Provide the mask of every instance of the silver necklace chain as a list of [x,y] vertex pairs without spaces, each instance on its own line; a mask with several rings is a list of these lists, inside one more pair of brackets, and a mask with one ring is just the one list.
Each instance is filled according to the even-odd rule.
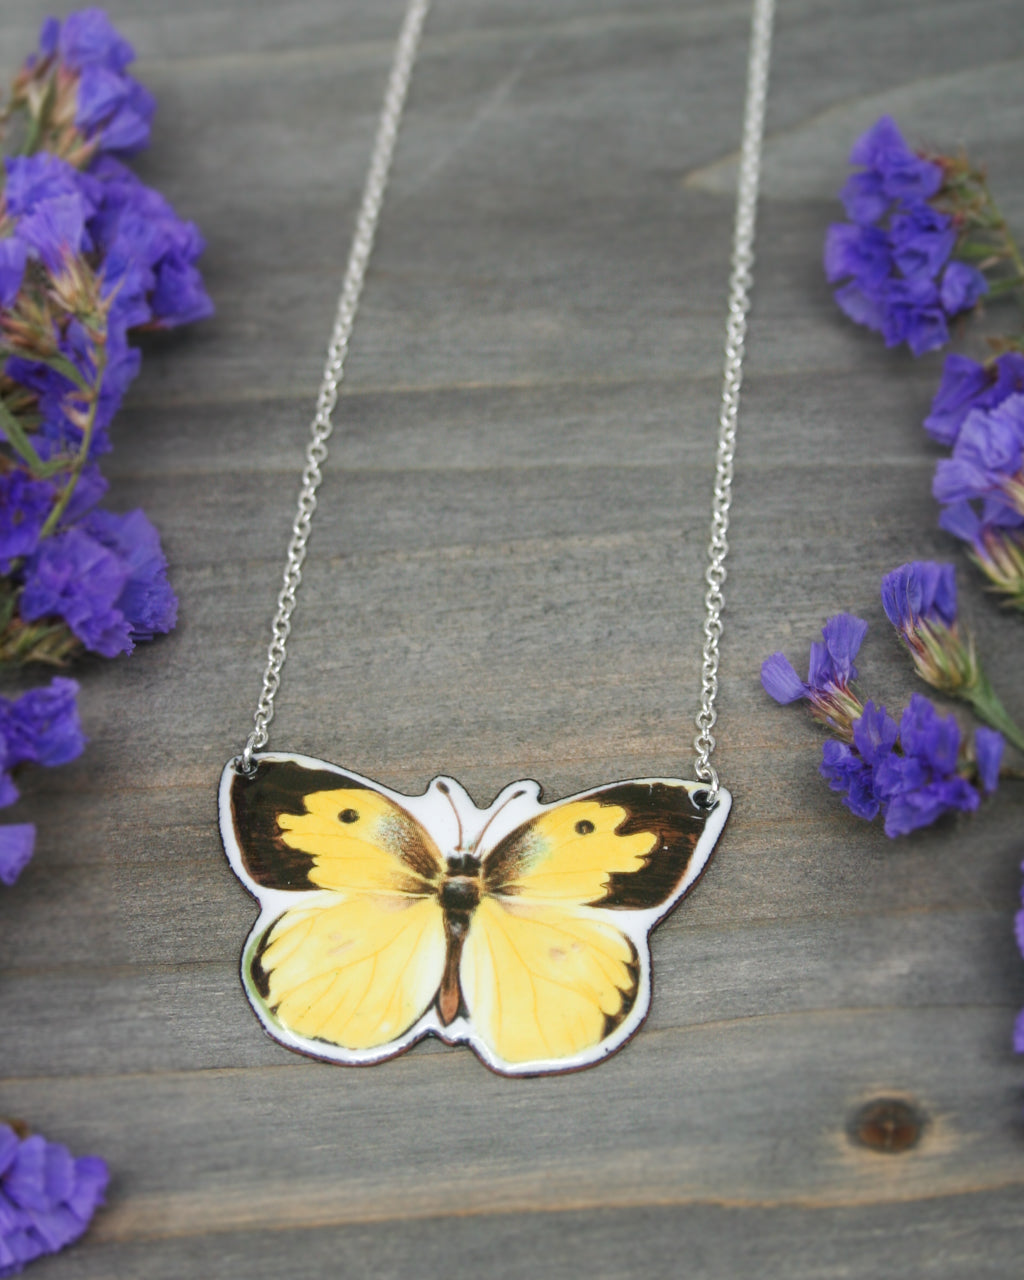
[[729,287],[724,367],[707,567],[700,709],[697,714],[695,777],[710,785],[712,801],[720,786],[717,772],[709,760],[716,743],[712,731],[718,718],[715,703],[718,690],[719,646],[723,629],[721,615],[724,605],[725,562],[729,548],[727,538],[731,503],[738,415],[748,313],[753,279],[754,245],[767,86],[770,63],[774,0],[754,0]]
[[[411,76],[430,0],[410,0],[394,55],[310,431],[298,500],[252,730],[238,759],[239,771],[249,775],[255,770],[254,754],[267,744],[278,691],[320,485],[350,338],[373,246]],[[716,708],[728,528],[747,317],[752,284],[753,250],[774,0],[754,0],[729,292],[724,371],[706,582],[701,698],[697,721],[695,777],[709,786],[711,803],[719,788],[718,774],[709,760],[715,746]]]

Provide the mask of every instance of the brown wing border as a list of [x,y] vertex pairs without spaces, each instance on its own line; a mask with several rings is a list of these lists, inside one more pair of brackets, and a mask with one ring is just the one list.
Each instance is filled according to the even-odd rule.
[[[569,804],[585,800],[625,809],[628,815],[616,829],[616,834],[627,835],[648,831],[658,838],[639,871],[609,874],[606,893],[585,905],[611,910],[648,911],[670,902],[684,881],[708,817],[696,809],[685,786],[653,781],[626,781],[564,798],[556,804]],[[533,818],[506,835],[484,856],[483,873],[485,884],[494,892],[515,878],[517,865],[527,856]]]
[[253,882],[263,888],[300,891],[319,888],[308,877],[315,863],[312,855],[288,847],[283,841],[278,821],[281,814],[301,815],[306,812],[305,797],[312,792],[334,790],[371,790],[358,778],[332,770],[312,768],[291,760],[257,760],[255,776],[249,778],[237,772],[231,781],[230,794],[231,817],[242,866]]

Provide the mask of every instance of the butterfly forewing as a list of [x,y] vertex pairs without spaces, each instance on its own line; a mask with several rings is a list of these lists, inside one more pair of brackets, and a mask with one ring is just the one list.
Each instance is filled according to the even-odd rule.
[[683,786],[664,782],[620,783],[557,805],[509,834],[484,858],[484,887],[493,894],[547,902],[564,901],[613,909],[648,910],[669,903],[684,881],[705,822]]
[[290,761],[260,762],[252,781],[239,776],[232,786],[233,819],[244,867],[256,883],[267,888],[422,893],[440,876],[444,862],[434,843],[418,823],[394,801],[355,778],[326,770],[311,770]]

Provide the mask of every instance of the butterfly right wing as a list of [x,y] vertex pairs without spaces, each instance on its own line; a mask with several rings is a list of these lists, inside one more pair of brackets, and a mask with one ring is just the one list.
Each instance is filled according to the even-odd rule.
[[436,883],[443,872],[443,860],[425,830],[382,787],[326,764],[302,757],[261,756],[253,779],[227,769],[222,786],[222,828],[228,855],[237,874],[259,899],[263,910],[242,954],[242,979],[249,999],[268,1032],[291,1048],[342,1062],[374,1062],[399,1052],[431,1028],[426,1025],[444,973],[447,943]]
[[595,1063],[622,1045],[645,1018],[650,996],[649,931],[683,896],[703,867],[728,812],[728,795],[723,789],[713,810],[701,810],[690,798],[700,785],[665,778],[612,784],[553,804],[506,836],[482,860],[483,892],[462,951],[460,979],[476,1050],[493,1068],[512,1075],[576,1069]]

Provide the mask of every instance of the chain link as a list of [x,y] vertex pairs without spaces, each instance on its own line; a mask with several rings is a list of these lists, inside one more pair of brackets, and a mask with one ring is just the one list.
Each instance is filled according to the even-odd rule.
[[696,778],[710,786],[706,803],[712,803],[720,787],[717,771],[709,760],[717,742],[712,732],[717,720],[716,700],[718,691],[719,647],[723,629],[721,616],[724,605],[725,563],[729,548],[728,533],[744,349],[753,275],[755,232],[766,96],[770,61],[774,0],[754,0],[730,278],[723,378],[707,566],[702,655],[700,708],[695,719],[698,732],[694,740]]
[[[240,771],[249,775],[255,770],[254,753],[267,744],[278,690],[320,484],[348,347],[374,241],[411,74],[430,0],[410,0],[395,52],[310,431],[296,509],[253,727],[237,763]],[[753,248],[774,0],[754,0],[754,5],[730,281],[724,371],[706,583],[701,703],[697,721],[695,776],[709,786],[708,804],[713,802],[719,788],[718,774],[709,761],[715,746],[716,700],[728,543],[727,538],[747,314],[752,283]]]
[[338,397],[348,347],[371,253],[408,88],[430,0],[411,0],[398,38],[336,314],[311,427],[282,584],[273,621],[261,691],[254,716],[254,725],[237,764],[242,773],[251,774],[254,770],[253,754],[267,743],[289,635],[309,539],[333,423],[332,416]]

